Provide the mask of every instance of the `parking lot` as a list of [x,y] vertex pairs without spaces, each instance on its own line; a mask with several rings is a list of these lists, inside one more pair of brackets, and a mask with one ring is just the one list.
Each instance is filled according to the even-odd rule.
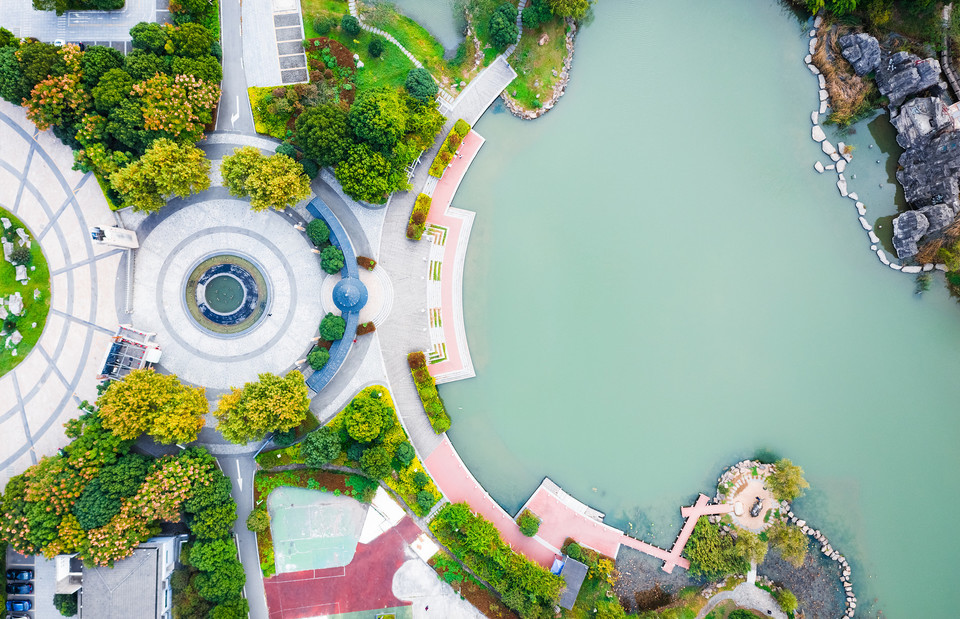
[[60,615],[53,605],[53,597],[56,587],[56,575],[55,562],[45,559],[41,556],[35,557],[23,556],[8,548],[6,554],[6,570],[17,572],[27,570],[31,572],[32,578],[26,581],[7,579],[8,584],[20,584],[25,582],[33,585],[33,592],[28,594],[8,593],[7,598],[8,602],[25,600],[30,602],[31,610],[25,611],[4,610],[5,617],[40,619],[59,617]]

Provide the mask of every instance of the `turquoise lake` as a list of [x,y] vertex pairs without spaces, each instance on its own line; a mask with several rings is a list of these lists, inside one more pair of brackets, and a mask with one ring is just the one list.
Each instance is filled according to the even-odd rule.
[[[810,113],[817,104],[816,80],[803,65],[808,28],[776,2],[602,1],[578,39],[571,84],[555,110],[535,122],[521,122],[498,107],[487,112],[475,128],[488,140],[459,190],[454,205],[477,212],[465,273],[466,324],[477,378],[441,387],[454,421],[451,436],[463,459],[488,491],[510,511],[517,509],[545,476],[644,539],[669,547],[680,525],[679,509],[701,491],[711,494],[723,466],[766,449],[802,465],[813,488],[794,507],[851,560],[860,605],[892,617],[955,617],[950,596],[960,542],[941,522],[960,507],[960,417],[960,309],[936,276],[931,291],[916,297],[914,277],[884,268],[870,250],[852,202],[838,195],[835,176],[815,174],[812,165],[823,154],[810,137]],[[843,139],[857,148],[846,175],[867,207],[870,221],[895,213],[891,154],[872,144],[889,144],[891,134],[883,117]],[[413,12],[445,6],[445,2],[408,0],[399,4]],[[452,19],[434,14],[432,28],[452,27]]]

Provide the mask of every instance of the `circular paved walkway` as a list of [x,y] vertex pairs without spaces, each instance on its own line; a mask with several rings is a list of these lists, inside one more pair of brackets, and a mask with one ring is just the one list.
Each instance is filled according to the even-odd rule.
[[114,219],[93,176],[72,171],[72,152],[49,132],[38,133],[21,108],[0,101],[0,204],[21,219],[39,240],[51,271],[51,310],[39,342],[17,367],[0,378],[0,486],[43,456],[51,454],[68,442],[63,433],[63,422],[76,416],[79,400],[96,398],[95,384],[119,320],[115,304],[118,271],[125,251],[93,244],[88,228],[95,225],[114,225]]
[[[308,352],[322,316],[319,290],[324,274],[303,233],[293,228],[288,219],[271,211],[257,213],[251,210],[247,201],[220,199],[194,203],[166,218],[141,239],[136,262],[133,321],[137,328],[156,333],[163,350],[162,366],[182,379],[195,384],[218,389],[241,386],[264,372],[283,373]],[[184,302],[185,281],[197,263],[215,253],[235,253],[256,263],[268,281],[268,315],[248,331],[227,337],[215,335],[199,327],[189,314]]]

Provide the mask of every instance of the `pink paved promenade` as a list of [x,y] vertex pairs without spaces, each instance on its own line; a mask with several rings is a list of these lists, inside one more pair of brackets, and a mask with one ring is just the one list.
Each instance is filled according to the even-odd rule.
[[462,291],[456,281],[457,271],[457,250],[468,241],[470,221],[455,209],[450,209],[452,200],[468,168],[484,142],[484,138],[472,130],[465,138],[459,150],[460,158],[455,157],[434,189],[430,211],[427,222],[447,229],[441,276],[441,317],[447,352],[447,360],[428,366],[434,378],[464,370],[469,362],[462,353],[469,357],[469,351],[461,351],[461,347],[466,347],[466,341],[459,342],[456,326],[463,316],[457,316],[457,308],[462,305],[460,298]]

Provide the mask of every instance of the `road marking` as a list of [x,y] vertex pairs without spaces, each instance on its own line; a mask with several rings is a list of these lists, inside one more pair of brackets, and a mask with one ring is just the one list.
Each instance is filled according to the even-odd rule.
[[[240,118],[239,101],[239,97],[237,94],[236,99],[236,112],[231,115],[231,121],[232,127],[235,126],[235,122]],[[238,465],[238,472],[239,470],[239,463]]]
[[239,460],[234,461],[236,464],[238,479],[239,490],[242,492],[242,477],[240,469]]

